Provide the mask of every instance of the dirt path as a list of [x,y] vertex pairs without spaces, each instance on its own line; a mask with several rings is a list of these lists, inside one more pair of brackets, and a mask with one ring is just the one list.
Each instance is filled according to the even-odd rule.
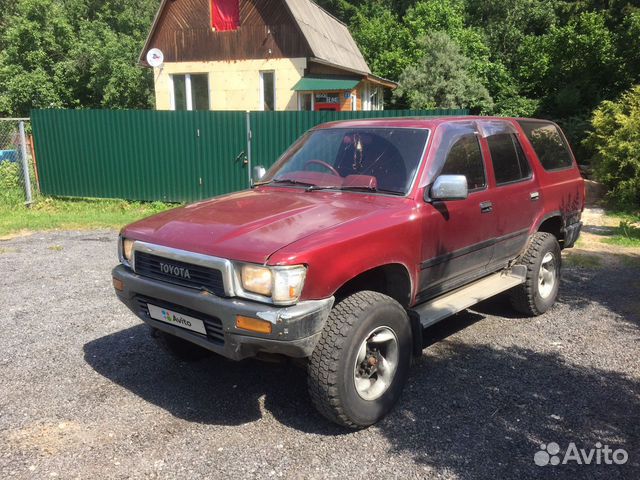
[[616,266],[621,264],[631,266],[636,265],[640,268],[640,248],[634,247],[626,247],[604,243],[603,236],[611,235],[619,224],[619,219],[608,216],[603,208],[586,208],[582,216],[583,226],[581,235],[575,247],[564,251],[564,257],[568,264],[580,267]]

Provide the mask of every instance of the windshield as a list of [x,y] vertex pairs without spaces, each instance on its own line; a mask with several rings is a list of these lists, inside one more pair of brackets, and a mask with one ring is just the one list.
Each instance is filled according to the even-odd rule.
[[259,184],[272,183],[297,185],[311,190],[326,188],[349,190],[360,189],[390,194],[405,195],[409,190],[419,165],[428,135],[428,130],[405,128],[332,128],[311,131],[302,137],[274,164]]

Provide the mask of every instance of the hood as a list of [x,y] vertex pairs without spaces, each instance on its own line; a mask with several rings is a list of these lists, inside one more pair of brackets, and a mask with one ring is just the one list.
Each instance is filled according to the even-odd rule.
[[130,238],[179,249],[236,260],[264,264],[274,252],[302,238],[380,210],[398,199],[381,196],[325,191],[306,192],[298,189],[262,187],[228,195],[170,210],[134,223],[125,228],[124,234]]

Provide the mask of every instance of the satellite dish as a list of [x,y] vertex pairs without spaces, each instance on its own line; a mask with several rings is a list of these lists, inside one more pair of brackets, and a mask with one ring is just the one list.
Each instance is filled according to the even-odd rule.
[[146,60],[149,65],[154,68],[162,66],[164,62],[164,54],[159,48],[153,48],[148,51],[146,56]]

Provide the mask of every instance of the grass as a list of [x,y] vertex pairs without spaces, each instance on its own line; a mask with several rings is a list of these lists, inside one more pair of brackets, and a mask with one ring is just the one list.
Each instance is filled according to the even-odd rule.
[[23,231],[31,231],[59,229],[69,230],[99,228],[113,228],[118,229],[125,225],[134,221],[176,206],[159,202],[131,202],[122,200],[100,199],[69,199],[41,197],[36,200],[34,204],[29,208],[20,203],[4,202],[0,203],[0,237]]
[[614,222],[618,222],[618,226],[612,228],[611,234],[608,235],[601,239],[602,242],[607,244],[625,247],[638,248],[640,247],[640,215],[636,214],[621,213],[614,212],[605,215]]
[[0,164],[0,237],[7,236],[21,232],[58,229],[70,230],[100,228],[119,228],[134,221],[176,206],[177,205],[158,202],[136,202],[113,199],[78,199],[46,197],[35,192],[34,201],[30,208],[24,205],[24,194],[18,174],[17,165],[4,162]]
[[596,269],[600,267],[602,263],[601,258],[595,255],[585,254],[572,253],[563,257],[563,263],[567,266],[584,268],[591,269]]

